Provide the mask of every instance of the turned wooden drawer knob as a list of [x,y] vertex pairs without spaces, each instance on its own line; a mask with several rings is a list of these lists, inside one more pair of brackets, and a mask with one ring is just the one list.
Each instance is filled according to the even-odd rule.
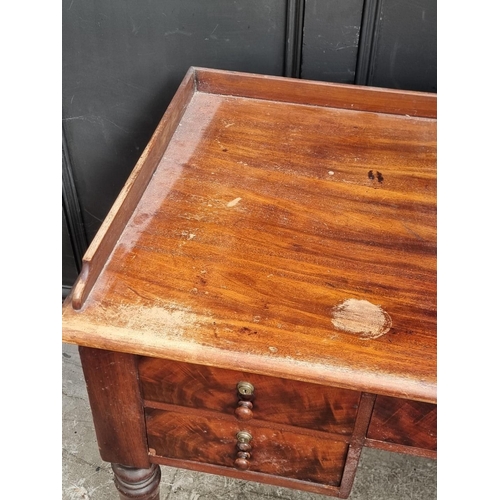
[[247,401],[239,401],[238,406],[235,410],[235,416],[240,420],[248,420],[252,418],[253,418],[253,414],[252,410],[253,406],[251,402]]
[[234,462],[236,467],[241,470],[247,470],[250,465],[249,459],[251,458],[251,454],[249,452],[251,449],[250,441],[253,439],[250,433],[246,431],[241,431],[236,434],[237,444],[236,446],[238,450],[237,457]]
[[254,386],[250,383],[245,381],[238,382],[237,388],[239,400],[238,405],[234,412],[236,417],[240,420],[248,420],[253,418],[253,405],[250,400],[253,399],[254,390]]

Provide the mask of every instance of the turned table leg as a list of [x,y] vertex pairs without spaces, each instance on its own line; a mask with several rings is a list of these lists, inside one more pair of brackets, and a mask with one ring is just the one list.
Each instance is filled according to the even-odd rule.
[[115,484],[120,494],[120,500],[159,500],[160,469],[158,465],[151,465],[149,460],[144,413],[138,377],[136,356],[129,354],[85,347],[80,347],[79,350],[89,398],[99,450],[102,460],[112,464],[115,477]]
[[149,469],[141,469],[125,466],[118,464],[111,464],[114,472],[114,479],[115,485],[120,495],[120,500],[159,500],[160,487],[159,489],[161,475],[160,468],[157,464],[152,464]]

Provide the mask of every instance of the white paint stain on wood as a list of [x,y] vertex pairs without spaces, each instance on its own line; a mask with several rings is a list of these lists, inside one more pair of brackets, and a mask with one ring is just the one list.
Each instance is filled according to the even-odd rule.
[[172,302],[158,302],[147,306],[130,304],[126,304],[115,306],[109,306],[105,308],[98,306],[96,313],[96,318],[99,323],[105,324],[108,329],[118,328],[137,333],[138,332],[150,334],[159,337],[184,338],[186,333],[188,333],[199,327],[199,321],[206,321],[207,317],[200,317],[187,308]]
[[243,198],[239,197],[234,199],[228,203],[227,202],[227,207],[233,207],[237,205],[241,200]]
[[348,299],[333,308],[333,313],[332,322],[335,328],[344,332],[356,335],[363,339],[374,339],[388,332],[392,326],[392,320],[388,313],[384,311],[381,307],[373,304],[366,300]]

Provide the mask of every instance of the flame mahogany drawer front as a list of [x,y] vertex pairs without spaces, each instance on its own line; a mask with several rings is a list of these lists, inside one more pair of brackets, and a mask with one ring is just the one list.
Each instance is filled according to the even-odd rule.
[[317,385],[274,377],[269,377],[241,372],[152,358],[142,357],[139,361],[139,374],[143,397],[146,401],[146,405],[162,408],[158,403],[210,410],[233,416],[241,421],[259,420],[324,431],[344,435],[350,435],[354,428],[361,392]]
[[373,445],[384,443],[404,446],[433,452],[437,452],[437,405],[434,404],[382,396],[378,396],[375,403],[367,435],[368,440],[374,440]]
[[316,483],[329,486],[338,486],[341,480],[348,449],[348,443],[331,439],[328,435],[307,435],[295,431],[255,424],[251,421],[242,425],[237,421],[199,415],[148,409],[146,413],[146,423],[150,453],[161,457],[215,465]]

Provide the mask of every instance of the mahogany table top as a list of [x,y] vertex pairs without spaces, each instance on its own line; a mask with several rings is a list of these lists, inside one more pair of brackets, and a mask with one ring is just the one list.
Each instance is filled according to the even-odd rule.
[[63,341],[82,345],[284,377],[436,403],[436,95],[296,80],[197,68],[190,69],[131,176],[85,256],[81,276],[63,307]]

